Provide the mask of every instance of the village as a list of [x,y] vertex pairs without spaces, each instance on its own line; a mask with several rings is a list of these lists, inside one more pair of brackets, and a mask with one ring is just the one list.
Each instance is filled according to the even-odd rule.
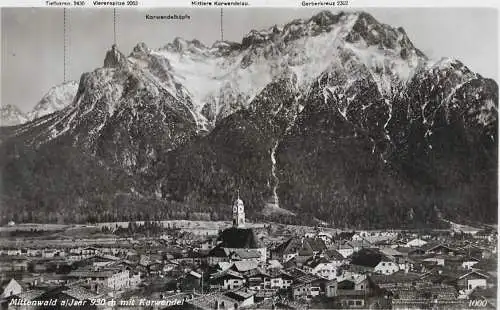
[[77,234],[69,238],[55,238],[53,233],[43,238],[34,238],[42,232],[20,229],[21,225],[9,222],[7,231],[18,233],[7,238],[3,235],[0,244],[1,308],[6,309],[46,309],[50,308],[101,309],[240,309],[449,309],[496,309],[497,275],[497,230],[492,227],[473,230],[450,229],[413,231],[353,231],[337,230],[326,227],[293,227],[281,224],[246,222],[244,202],[238,197],[230,209],[232,223],[225,222],[213,227],[173,225],[151,222],[141,222],[99,227],[99,238],[85,238]]

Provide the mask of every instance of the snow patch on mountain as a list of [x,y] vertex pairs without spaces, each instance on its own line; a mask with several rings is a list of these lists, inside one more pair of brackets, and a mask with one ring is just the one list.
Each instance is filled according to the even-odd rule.
[[[245,49],[236,49],[228,55],[221,55],[215,52],[220,48],[227,48],[229,44],[218,43],[216,48],[205,48],[201,46],[195,49],[187,42],[176,39],[177,43],[156,51],[150,52],[154,55],[166,58],[171,66],[172,75],[187,89],[190,96],[193,100],[193,105],[196,113],[200,115],[207,103],[212,103],[216,118],[222,118],[242,107],[247,107],[256,95],[268,84],[290,70],[296,74],[299,84],[304,85],[310,84],[329,64],[324,59],[330,59],[334,56],[336,48],[341,45],[341,34],[346,35],[356,20],[356,15],[346,15],[341,20],[338,26],[329,33],[323,33],[314,37],[302,36],[284,46],[283,39],[295,28],[289,27],[288,32],[283,34],[274,41],[268,41],[270,36],[278,34],[283,28],[275,27],[260,32],[253,30],[243,39],[243,43],[251,41],[252,45]],[[234,109],[226,109],[230,99],[241,98],[241,106]],[[171,48],[176,45],[181,48]]]
[[39,102],[28,115],[29,119],[32,120],[55,112],[61,110],[72,103],[78,89],[78,81],[70,81],[65,83],[52,87],[42,98]]
[[5,105],[1,105],[0,108],[0,126],[14,126],[22,124],[28,121],[28,117],[23,113],[20,110],[20,109],[13,105],[7,104]]
[[[433,127],[435,119],[435,114],[440,108],[444,109],[447,121],[449,122],[452,110],[459,108],[455,103],[456,99],[455,97],[458,91],[466,84],[479,77],[479,75],[473,72],[457,59],[451,58],[442,58],[438,60],[431,60],[420,66],[414,77],[414,82],[423,81],[432,81],[432,85],[422,85],[422,87],[429,87],[419,90],[426,99],[422,100],[423,103],[420,108],[423,123]],[[437,105],[431,103],[437,100]]]
[[[274,26],[261,31],[253,30],[243,37],[242,44],[218,41],[210,48],[195,40],[189,41],[178,38],[159,50],[140,49],[151,56],[141,67],[148,70],[162,82],[168,84],[169,91],[175,93],[178,88],[184,88],[191,99],[193,113],[204,127],[213,127],[221,119],[242,108],[247,108],[255,96],[261,92],[265,86],[288,72],[295,73],[300,90],[305,90],[329,67],[348,52],[353,59],[344,60],[341,65],[347,67],[363,64],[377,84],[382,95],[390,96],[392,84],[408,81],[417,69],[426,59],[411,43],[402,29],[395,30],[389,26],[380,24],[372,18],[368,18],[364,13],[334,14],[324,11],[307,20],[297,19],[283,26]],[[145,57],[133,53],[129,59],[136,64]],[[384,35],[390,43],[375,43],[384,41]],[[363,27],[371,29],[368,35]],[[168,75],[159,75],[160,70]],[[151,63],[151,59],[156,59],[155,63]]]

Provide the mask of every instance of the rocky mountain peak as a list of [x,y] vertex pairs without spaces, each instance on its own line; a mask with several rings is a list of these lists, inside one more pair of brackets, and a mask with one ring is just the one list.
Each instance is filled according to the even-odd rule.
[[426,58],[424,54],[419,50],[415,48],[402,27],[395,28],[389,25],[381,23],[368,13],[364,12],[358,13],[356,21],[352,27],[352,29],[346,37],[346,41],[350,43],[362,43],[368,46],[376,46],[380,49],[387,49],[400,52],[399,53],[402,59],[408,59],[413,54],[422,58]]
[[107,68],[117,68],[125,66],[127,62],[126,58],[118,49],[116,44],[113,44],[111,50],[109,50],[106,54],[104,61],[104,67]]
[[263,31],[251,30],[243,39],[241,44],[243,49],[250,47],[250,46],[254,46],[262,44],[268,41],[270,37],[268,32],[267,31]]
[[341,19],[346,18],[346,13],[342,12],[336,15],[329,11],[323,11],[306,20],[302,19],[296,19],[286,24],[282,27],[275,25],[267,29],[261,30],[251,30],[248,34],[244,36],[241,45],[242,49],[246,49],[255,46],[261,46],[268,42],[276,42],[281,41],[286,42],[298,39],[305,36],[315,36],[322,32],[327,32],[332,30],[332,25],[338,23]]
[[228,41],[224,40],[225,41],[216,40],[211,47],[211,50],[216,57],[222,57],[230,55],[231,52],[234,51],[240,50],[240,46],[241,47],[240,43]]
[[337,23],[340,17],[342,17],[345,13],[342,12],[337,15],[334,14],[330,11],[325,10],[313,16],[309,19],[309,23],[313,22],[320,26],[326,26]]
[[144,42],[140,42],[135,46],[134,47],[130,56],[137,57],[143,56],[149,54],[151,50]]
[[196,39],[190,40],[185,39],[180,37],[176,37],[172,42],[167,44],[165,47],[167,50],[181,54],[187,53],[200,54],[205,54],[209,48],[202,43],[202,42]]

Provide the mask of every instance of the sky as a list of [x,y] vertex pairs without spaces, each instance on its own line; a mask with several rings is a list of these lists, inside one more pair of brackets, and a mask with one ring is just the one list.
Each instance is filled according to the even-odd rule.
[[[64,51],[63,8],[2,8],[1,19],[2,56],[1,63],[1,104],[14,104],[24,112],[30,111],[50,88],[63,82],[63,59]],[[402,26],[412,42],[430,58],[453,57],[459,59],[475,72],[498,81],[498,18],[496,9],[480,8],[366,8],[380,22],[396,27]],[[117,47],[127,56],[138,42],[143,42],[151,48],[160,48],[177,37],[197,39],[208,46],[220,38],[220,9],[210,8],[145,8],[141,9],[117,9]],[[67,48],[68,80],[79,80],[82,73],[91,71],[103,65],[105,53],[113,44],[113,9],[81,9],[68,9]],[[297,18],[308,18],[323,9],[285,8],[224,9],[224,40],[241,42],[242,37],[253,29],[259,30],[286,23]],[[191,19],[177,20],[146,20],[146,14],[157,15],[177,14],[181,15],[188,14]]]

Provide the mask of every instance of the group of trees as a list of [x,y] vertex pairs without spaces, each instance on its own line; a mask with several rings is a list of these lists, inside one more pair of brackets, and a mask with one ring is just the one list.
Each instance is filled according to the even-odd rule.
[[[165,229],[164,225],[160,222],[150,221],[146,221],[142,223],[139,223],[135,221],[130,221],[125,229],[118,225],[114,233],[118,235],[124,235],[143,234],[148,236],[152,236],[157,235],[162,233]],[[104,231],[110,229],[105,226],[103,228]]]

